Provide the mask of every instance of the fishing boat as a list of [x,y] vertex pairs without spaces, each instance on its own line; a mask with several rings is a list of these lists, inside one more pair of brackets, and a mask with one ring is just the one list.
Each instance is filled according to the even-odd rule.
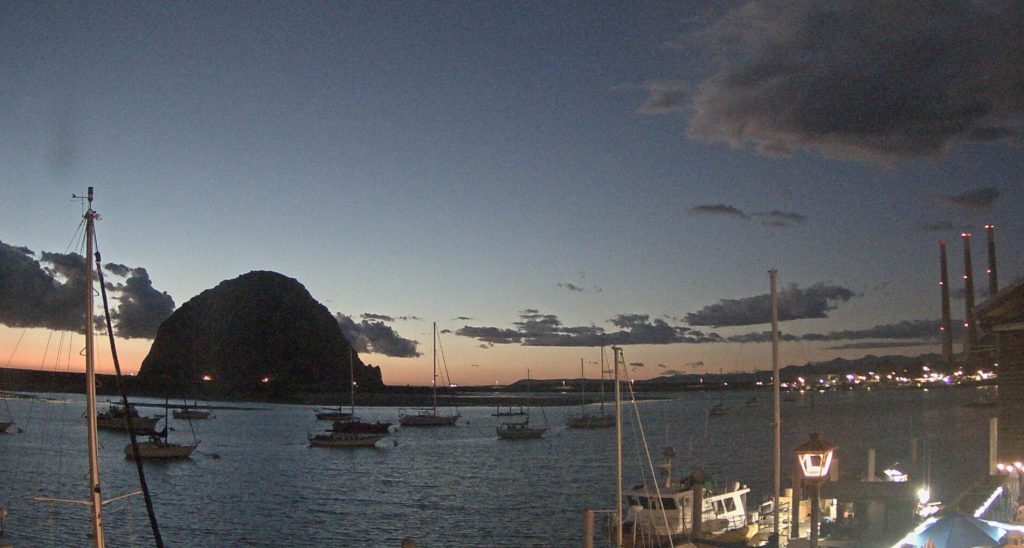
[[496,427],[496,433],[500,439],[515,440],[540,438],[548,430],[548,426],[539,427],[530,425],[530,417],[529,413],[530,405],[530,377],[529,370],[527,370],[527,402],[525,416],[525,420],[518,422],[505,422]]
[[705,480],[699,470],[677,483],[673,483],[671,471],[674,452],[670,447],[664,450],[666,461],[661,467],[665,475],[663,484],[656,488],[646,484],[635,486],[626,493],[623,501],[626,511],[623,523],[624,546],[660,546],[689,539],[693,532],[694,497],[701,496],[700,532],[713,538],[728,535],[739,540],[752,538],[757,531],[757,526],[748,522],[747,495],[751,489],[737,482],[725,491],[717,492],[709,481]]
[[[753,538],[758,528],[749,522],[746,510],[746,498],[751,489],[736,482],[730,489],[718,492],[699,470],[676,484],[672,478],[674,451],[671,447],[663,449],[665,461],[660,467],[664,476],[663,483],[654,478],[624,492],[622,486],[622,402],[619,375],[620,368],[625,371],[625,362],[621,348],[614,347],[616,444],[617,448],[616,473],[616,497],[620,502],[606,528],[614,545],[621,547],[639,547],[672,546],[691,539],[697,531],[704,538],[725,539],[741,541]],[[694,510],[698,505],[701,511],[694,528]]]
[[436,321],[433,325],[433,367],[432,386],[433,408],[415,410],[411,413],[405,413],[404,410],[400,410],[400,417],[399,421],[402,426],[423,427],[436,426],[454,426],[461,415],[457,413],[450,415],[443,415],[438,413],[437,398],[437,351],[438,339]]
[[104,412],[97,413],[96,417],[97,427],[101,429],[112,430],[126,432],[128,428],[126,418],[126,413],[130,413],[132,420],[132,428],[135,434],[154,434],[161,417],[145,417],[141,416],[135,407],[130,405],[126,408],[120,404],[108,402],[108,409]]
[[581,376],[580,380],[581,388],[581,398],[580,409],[577,414],[568,416],[566,420],[567,426],[573,428],[606,428],[615,426],[615,414],[606,412],[604,406],[603,388],[604,380],[604,348],[602,345],[600,362],[601,372],[601,399],[598,411],[588,411],[586,407],[584,365],[584,361],[581,357]]
[[[149,440],[137,443],[138,458],[154,460],[168,460],[189,458],[198,446],[200,442],[193,437],[193,444],[182,444],[169,441],[169,428],[166,416],[168,407],[165,401],[165,425],[162,431],[151,434]],[[124,447],[125,457],[134,461],[135,455],[131,442]]]
[[386,434],[390,431],[391,423],[384,421],[377,421],[373,423],[365,422],[355,415],[354,394],[356,384],[354,378],[354,363],[351,349],[350,347],[349,357],[350,381],[349,379],[350,393],[350,407],[346,417],[334,420],[332,427],[331,432],[335,433],[362,434]]

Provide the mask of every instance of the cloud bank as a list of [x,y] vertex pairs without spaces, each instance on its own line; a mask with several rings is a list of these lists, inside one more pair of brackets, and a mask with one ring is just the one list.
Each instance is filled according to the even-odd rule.
[[706,44],[719,65],[716,72],[696,85],[691,95],[681,84],[648,85],[649,96],[641,110],[650,113],[673,112],[687,107],[692,113],[687,130],[689,137],[709,141],[725,141],[738,148],[750,144],[763,154],[789,154],[799,150],[812,150],[831,157],[889,162],[916,157],[938,157],[959,141],[1020,141],[1024,106],[1024,48],[1020,48],[1024,14],[1019,2],[923,2],[919,3],[797,0],[775,1],[749,1],[687,37],[690,42]]
[[[856,295],[852,290],[839,286],[819,283],[803,290],[795,284],[791,284],[781,289],[778,295],[778,316],[780,321],[814,318],[826,318],[828,312],[836,308],[839,302],[846,302]],[[752,325],[767,323],[771,321],[770,295],[765,294],[757,296],[739,299],[723,299],[717,304],[707,306],[696,312],[686,314],[685,320],[689,325],[718,327]]]
[[[50,329],[83,332],[85,321],[85,258],[76,253],[60,253],[42,252],[37,261],[34,252],[27,248],[13,246],[0,242],[0,318],[0,323],[10,327]],[[106,286],[113,302],[111,315],[115,333],[118,337],[153,339],[159,326],[175,309],[174,301],[169,295],[154,288],[146,270],[110,263],[103,268],[110,274],[125,280],[121,282],[107,281]]]
[[403,338],[390,326],[383,322],[394,320],[389,316],[369,313],[361,314],[361,320],[358,324],[349,316],[337,312],[335,316],[343,334],[357,352],[371,352],[393,357],[417,357],[421,355],[417,350],[417,341]]

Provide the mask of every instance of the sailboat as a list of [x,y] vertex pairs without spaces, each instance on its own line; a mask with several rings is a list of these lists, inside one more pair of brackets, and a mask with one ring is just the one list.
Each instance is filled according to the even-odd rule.
[[[170,442],[168,437],[169,427],[167,416],[168,405],[165,398],[165,425],[162,431],[151,434],[148,441],[137,443],[138,455],[140,459],[167,460],[189,458],[200,442],[194,439],[192,444],[183,444]],[[134,460],[134,453],[132,443],[125,445],[124,452],[127,459]]]
[[350,407],[346,417],[340,419],[336,419],[333,423],[331,431],[335,433],[358,434],[387,434],[391,426],[391,422],[381,421],[370,423],[363,421],[355,415],[354,396],[355,385],[354,374],[354,364],[351,347],[349,357],[350,378],[349,382],[350,392]]
[[529,413],[530,405],[530,377],[529,370],[527,370],[527,400],[525,420],[517,422],[506,422],[496,427],[496,432],[499,438],[512,440],[541,438],[548,429],[548,426],[539,427],[530,425],[530,417]]
[[433,325],[433,370],[432,383],[433,407],[429,409],[421,409],[414,413],[410,414],[400,413],[400,425],[405,426],[454,426],[460,416],[457,412],[452,415],[441,415],[438,413],[437,400],[437,347],[438,339],[436,321]]
[[585,380],[583,366],[583,360],[581,357],[581,397],[580,410],[578,414],[567,417],[567,426],[574,428],[603,428],[615,426],[615,417],[614,413],[609,413],[605,411],[604,406],[603,390],[604,370],[604,350],[602,345],[600,362],[601,372],[601,385],[602,394],[599,411],[587,411],[585,407],[586,403],[585,396]]

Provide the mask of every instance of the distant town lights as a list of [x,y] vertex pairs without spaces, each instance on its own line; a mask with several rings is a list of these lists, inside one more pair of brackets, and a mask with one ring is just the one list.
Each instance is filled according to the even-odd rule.
[[206,374],[201,377],[201,379],[204,381],[211,381],[213,377],[208,374]]
[[269,376],[264,376],[261,380],[262,383],[269,383],[270,379]]

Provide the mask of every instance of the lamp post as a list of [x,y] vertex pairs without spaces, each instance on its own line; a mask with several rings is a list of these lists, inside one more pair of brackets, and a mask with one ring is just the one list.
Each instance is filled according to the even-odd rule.
[[[835,446],[820,439],[817,432],[810,434],[810,439],[795,450],[800,464],[803,477],[813,485],[811,505],[810,548],[817,548],[820,517],[820,484],[828,475],[832,460]],[[799,520],[799,515],[795,519]]]

